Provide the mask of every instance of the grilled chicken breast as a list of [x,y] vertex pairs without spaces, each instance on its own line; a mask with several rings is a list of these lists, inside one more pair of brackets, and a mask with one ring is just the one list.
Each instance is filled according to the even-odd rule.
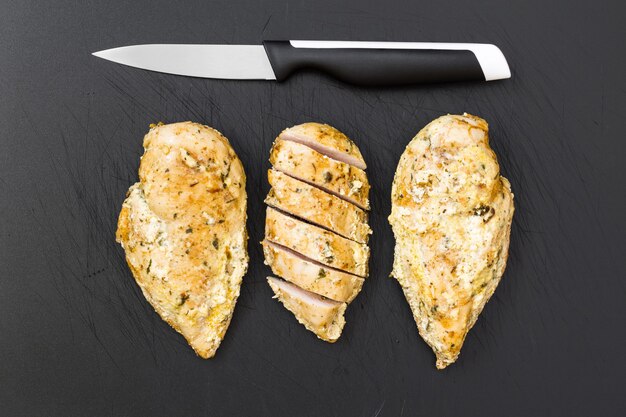
[[334,343],[340,336],[345,323],[344,313],[347,307],[346,303],[330,300],[314,293],[306,291],[291,283],[273,277],[269,277],[268,282],[275,295],[284,306],[295,315],[296,319],[308,329],[316,334],[319,338],[328,342]]
[[396,240],[394,264],[392,274],[400,283],[412,310],[420,335],[430,345],[437,357],[436,366],[441,370],[457,359],[466,336],[498,284],[505,269],[513,211],[513,197],[508,180],[500,175],[497,159],[488,142],[488,125],[483,119],[465,114],[443,116],[430,123],[409,143],[399,162],[392,187],[392,212],[389,218]]
[[318,187],[350,202],[364,209],[369,209],[369,202],[368,197],[370,188],[365,171],[341,161],[335,160],[308,147],[296,142],[283,140],[279,137],[275,142],[270,155],[270,161],[276,170],[283,172],[290,176]]
[[367,212],[352,204],[334,195],[328,193],[316,187],[295,179],[279,171],[271,169],[268,172],[268,180],[272,186],[265,200],[266,204],[292,214],[298,217],[337,233],[345,237],[361,243],[367,243],[371,230],[367,222]]
[[314,123],[307,123],[283,130],[275,142],[269,159],[274,168],[268,171],[268,178],[272,187],[265,201],[268,205],[266,220],[265,239],[262,243],[266,262],[275,274],[285,279],[267,278],[275,295],[296,317],[306,328],[325,341],[334,342],[340,335],[345,323],[343,316],[346,307],[358,294],[368,273],[369,248],[366,244],[371,230],[367,222],[369,183],[364,170],[366,165],[358,148],[349,138],[331,126]]
[[212,128],[191,122],[154,126],[145,137],[143,144],[145,150],[139,169],[139,182],[130,187],[119,217],[116,238],[125,250],[127,262],[144,295],[160,316],[184,337],[199,356],[209,358],[214,355],[229,325],[248,263],[247,247],[245,174],[242,164],[225,137]]

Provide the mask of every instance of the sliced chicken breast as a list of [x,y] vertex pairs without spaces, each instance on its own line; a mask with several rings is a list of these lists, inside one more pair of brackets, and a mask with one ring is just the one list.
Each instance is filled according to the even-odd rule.
[[332,300],[350,303],[356,296],[362,287],[365,279],[326,266],[320,263],[307,258],[287,248],[266,240],[262,241],[265,258],[265,263],[270,266],[275,274],[306,290],[323,296]]
[[335,128],[331,126],[324,124],[309,122],[286,129],[279,136],[279,138],[303,144],[330,158],[347,163],[360,169],[365,170],[366,166],[365,162],[358,147],[344,134]]
[[344,315],[347,305],[346,303],[334,301],[308,291],[306,291],[295,285],[286,281],[272,277],[268,277],[268,282],[274,293],[276,298],[290,311],[294,314],[297,320],[321,339],[332,343],[336,341],[339,337],[345,324],[345,320]]
[[266,220],[265,239],[262,243],[266,262],[275,274],[287,280],[269,278],[269,282],[276,295],[306,328],[314,332],[323,340],[334,342],[340,335],[345,322],[343,316],[346,307],[358,294],[368,273],[369,248],[366,244],[371,230],[367,222],[368,198],[370,185],[364,170],[366,166],[358,147],[346,136],[333,127],[317,123],[306,123],[283,130],[274,143],[270,156],[273,167],[267,174],[272,187],[265,201],[268,205]]
[[389,218],[396,240],[393,275],[401,285],[412,310],[420,335],[430,345],[437,357],[436,368],[443,369],[457,359],[466,336],[495,290],[505,269],[508,252],[511,223],[514,210],[513,197],[508,180],[500,175],[496,154],[489,148],[487,123],[478,117],[466,114],[443,116],[430,123],[409,143],[399,162],[392,187],[392,212]]
[[365,172],[361,169],[331,158],[318,152],[310,147],[297,142],[283,140],[279,137],[274,143],[270,155],[270,161],[276,170],[283,172],[295,178],[319,187],[364,209],[369,209],[369,192],[370,186]]
[[267,240],[286,247],[322,264],[363,277],[368,276],[368,267],[369,249],[367,245],[352,241],[319,227],[294,218],[268,206],[266,213],[266,223],[265,236]]
[[353,204],[306,183],[295,179],[279,171],[271,169],[268,172],[268,179],[272,187],[265,200],[266,204],[318,225],[352,240],[362,243],[367,243],[371,230],[367,222],[367,213]]

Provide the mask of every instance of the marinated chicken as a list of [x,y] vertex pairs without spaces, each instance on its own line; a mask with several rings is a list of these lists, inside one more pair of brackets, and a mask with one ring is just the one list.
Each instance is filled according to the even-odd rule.
[[268,282],[275,294],[275,296],[287,309],[293,313],[297,320],[309,330],[315,333],[319,338],[328,342],[334,343],[340,336],[345,323],[344,313],[347,307],[346,303],[334,301],[323,297],[319,295],[305,290],[291,283],[273,277],[269,277]]
[[268,205],[266,219],[265,239],[262,243],[266,262],[275,274],[284,279],[267,278],[276,296],[295,317],[309,330],[325,341],[334,342],[340,335],[345,323],[343,316],[346,307],[358,294],[368,274],[369,247],[367,243],[371,230],[367,222],[369,183],[364,170],[366,165],[358,148],[349,138],[331,126],[314,123],[306,123],[283,131],[275,141],[269,158],[274,168],[268,171],[268,178],[272,187],[265,201]]
[[487,122],[478,117],[466,114],[443,116],[430,123],[409,143],[399,162],[392,187],[392,212],[389,218],[396,240],[393,275],[401,285],[413,313],[420,335],[430,345],[437,357],[436,366],[441,370],[457,359],[466,336],[498,284],[506,266],[513,211],[513,197],[508,180],[500,175],[496,155],[489,146]]
[[275,169],[295,178],[320,188],[352,203],[363,209],[369,209],[369,184],[365,171],[341,161],[335,160],[299,143],[284,140],[279,137],[275,142],[270,155],[270,161]]
[[292,214],[305,220],[335,232],[347,238],[362,243],[367,243],[371,230],[367,222],[367,212],[352,204],[334,195],[328,193],[316,187],[295,179],[279,171],[271,169],[268,172],[268,180],[272,187],[264,202],[270,206]]
[[294,218],[268,206],[266,213],[266,226],[265,233],[266,239],[286,247],[320,263],[338,269],[363,277],[368,276],[368,269],[369,247],[342,237],[337,234]]
[[222,340],[229,325],[248,263],[247,247],[245,174],[241,162],[224,136],[213,128],[190,122],[153,126],[144,139],[143,145],[145,149],[139,168],[139,182],[130,187],[119,217],[116,238],[125,250],[126,260],[137,283],[148,301],[162,318],[183,336],[198,355],[204,358],[213,357]]
[[279,136],[280,139],[297,142],[307,146],[326,156],[335,160],[343,162],[356,167],[362,170],[366,170],[366,164],[356,144],[340,131],[329,125],[309,122],[286,129]]
[[364,282],[363,278],[326,266],[278,244],[266,240],[262,242],[266,262],[271,266],[273,273],[308,291],[318,294],[330,299],[350,303],[360,291]]

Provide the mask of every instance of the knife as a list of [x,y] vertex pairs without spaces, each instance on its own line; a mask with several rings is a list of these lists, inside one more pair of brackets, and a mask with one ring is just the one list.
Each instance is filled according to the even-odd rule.
[[283,81],[298,70],[308,69],[324,72],[344,82],[365,86],[386,86],[459,81],[489,81],[510,78],[510,69],[504,56],[498,47],[492,44],[465,43],[389,42],[344,41],[293,41],[264,41],[262,45],[233,45],[149,44],[120,47],[92,53],[98,57],[133,67],[165,73],[197,77],[223,79],[255,79]]

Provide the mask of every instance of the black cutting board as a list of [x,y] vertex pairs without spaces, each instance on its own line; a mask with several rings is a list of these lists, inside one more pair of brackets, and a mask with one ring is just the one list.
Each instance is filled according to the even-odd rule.
[[[0,342],[0,416],[435,416],[626,415],[623,381],[626,369],[625,174],[626,57],[623,1],[564,1],[342,1],[141,1],[131,2],[2,2],[0,17]],[[161,321],[141,295],[114,240],[117,215],[128,187],[136,181],[142,138],[151,122],[203,122],[225,133],[242,160],[248,174],[250,265],[230,329],[214,360],[198,359],[180,336]],[[466,111],[486,118],[504,175],[511,181],[516,201],[509,264],[500,286],[467,339],[459,361],[444,371],[434,369],[434,356],[420,338],[398,284],[389,277],[393,253],[392,233],[386,219],[390,211],[390,186],[397,161],[408,141],[429,121],[441,115]],[[306,121],[322,121],[337,127],[357,142],[367,162],[372,188],[371,276],[347,313],[347,327],[334,346],[315,339],[270,294],[261,249],[269,147],[282,128]],[[258,43],[263,39],[303,39],[487,42],[498,44],[511,63],[513,78],[502,82],[381,89],[354,88],[315,73],[299,74],[285,83],[218,81],[163,75],[120,66],[89,56],[92,51],[137,43]]]

